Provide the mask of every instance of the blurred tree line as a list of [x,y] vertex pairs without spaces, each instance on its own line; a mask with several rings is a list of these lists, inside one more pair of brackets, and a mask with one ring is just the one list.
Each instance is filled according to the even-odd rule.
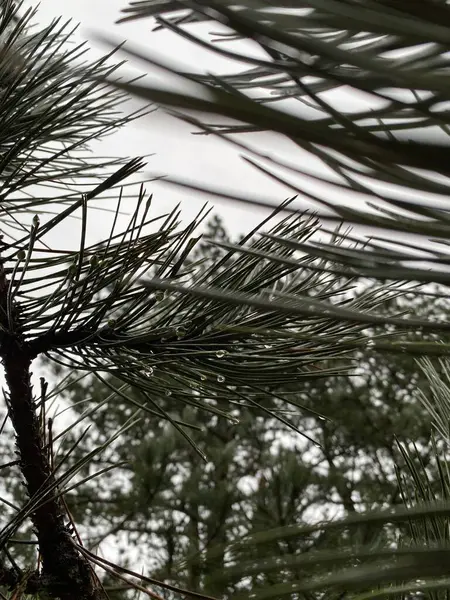
[[[401,446],[421,448],[417,458],[432,480],[439,479],[431,443],[431,417],[420,398],[429,393],[429,383],[414,357],[405,353],[358,352],[358,368],[344,375],[334,374],[332,361],[329,376],[305,381],[301,386],[280,385],[278,390],[280,416],[288,414],[298,431],[261,411],[248,411],[244,403],[236,403],[232,411],[235,423],[208,412],[175,403],[168,393],[162,407],[172,418],[187,422],[194,416],[198,430],[189,433],[205,459],[169,423],[154,419],[143,421],[127,431],[102,454],[88,463],[81,473],[86,477],[112,465],[121,465],[100,480],[94,479],[65,497],[85,545],[94,553],[103,542],[115,550],[122,566],[133,566],[135,561],[146,565],[146,574],[165,582],[219,597],[231,597],[239,590],[299,579],[309,567],[273,570],[265,576],[242,578],[225,575],[226,546],[246,535],[291,525],[327,521],[370,510],[400,505],[404,502],[398,469],[408,481],[413,472],[401,452]],[[114,390],[120,388],[120,382],[110,377],[111,388],[88,376],[69,386],[71,413],[75,419],[93,409],[90,429],[70,458],[75,462],[127,424],[133,410]],[[342,544],[342,532],[330,532],[287,540],[247,550],[250,558],[298,555]],[[447,310],[447,300],[413,295],[389,301],[391,308],[430,318]],[[383,525],[367,526],[355,535],[363,544],[384,544],[397,533]],[[220,244],[231,242],[218,216],[208,223],[206,238]],[[196,264],[220,258],[219,246],[205,242],[191,259]],[[8,490],[17,501],[23,492],[12,466],[4,469]],[[112,598],[121,598],[128,586],[110,582],[107,576],[104,583]],[[74,445],[80,433],[76,429],[65,438],[63,451]],[[293,405],[290,411],[280,401],[288,398]],[[140,403],[139,389],[131,392]],[[29,555],[30,546],[23,545],[24,555]],[[56,367],[58,378],[66,372]],[[22,541],[30,532],[22,531]],[[98,408],[106,397],[111,400]],[[412,338],[406,332],[402,339]],[[220,398],[215,404],[220,409]]]

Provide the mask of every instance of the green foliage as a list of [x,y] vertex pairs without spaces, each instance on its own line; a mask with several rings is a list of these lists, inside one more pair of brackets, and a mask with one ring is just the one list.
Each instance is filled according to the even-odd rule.
[[[280,400],[276,405],[303,435],[293,435],[285,424],[261,414],[249,413],[244,406],[234,405],[231,415],[239,422],[233,423],[220,416],[177,406],[170,395],[163,398],[163,408],[181,420],[192,421],[200,428],[189,435],[206,455],[207,463],[173,429],[154,419],[139,423],[118,439],[108,454],[98,458],[97,471],[114,461],[125,465],[104,478],[67,496],[72,514],[84,533],[83,538],[89,548],[97,548],[100,542],[120,548],[125,566],[137,550],[154,578],[221,597],[260,590],[310,577],[316,552],[330,565],[334,555],[333,547],[350,545],[369,555],[368,547],[383,553],[396,539],[421,541],[411,536],[406,525],[365,524],[356,531],[346,532],[339,529],[276,540],[240,548],[238,563],[229,558],[227,548],[252,534],[295,525],[301,527],[384,508],[403,505],[408,470],[413,462],[407,454],[412,439],[420,449],[420,462],[433,477],[439,477],[430,440],[431,418],[421,403],[422,391],[430,397],[426,378],[409,353],[385,354],[371,350],[358,351],[358,374],[327,376],[277,388],[277,396],[304,406],[306,411],[291,409],[287,415]],[[126,423],[131,413],[119,396],[95,410],[92,417],[95,427],[77,448],[74,461]],[[71,403],[78,412],[96,407],[108,391],[99,383],[87,380],[71,387]],[[420,297],[391,301],[390,311],[407,310],[428,319],[445,311],[446,304]],[[209,259],[217,261],[216,245],[206,245],[192,258],[206,269]],[[206,233],[209,240],[227,238],[216,220]],[[353,555],[346,549],[349,565]],[[86,476],[92,468],[91,464],[83,471]],[[435,498],[442,498],[438,488]],[[399,482],[396,469],[402,474]]]
[[[427,11],[375,0],[367,6],[331,0],[309,3],[311,12],[286,14],[283,2],[270,7],[253,2],[244,11],[223,2],[140,2],[132,7],[131,17],[158,15],[158,23],[186,36],[184,20],[172,19],[172,11],[189,7],[188,21],[218,21],[259,44],[269,59],[248,59],[253,71],[234,76],[183,75],[209,88],[211,101],[195,99],[112,79],[106,59],[80,65],[83,48],[67,46],[70,35],[58,20],[41,30],[32,25],[33,10],[20,17],[15,1],[0,3],[2,128],[0,134],[0,354],[5,376],[5,431],[14,432],[15,448],[6,441],[5,472],[24,483],[22,494],[12,483],[0,527],[0,580],[15,598],[23,594],[69,600],[98,600],[106,596],[97,573],[106,572],[105,584],[154,595],[153,590],[192,596],[183,586],[251,597],[406,597],[420,587],[431,595],[447,589],[447,477],[438,454],[447,442],[448,393],[441,362],[424,364],[429,386],[425,402],[437,429],[433,450],[425,450],[431,425],[417,421],[416,387],[424,381],[420,370],[411,364],[411,356],[447,356],[447,307],[430,306],[419,282],[447,284],[448,214],[435,200],[447,195],[448,149],[422,140],[404,141],[394,136],[438,126],[446,132],[446,72],[449,7],[442,2],[426,2]],[[105,82],[167,105],[219,113],[245,124],[234,127],[200,126],[221,135],[259,129],[280,132],[336,171],[330,187],[360,201],[366,193],[381,201],[376,211],[342,206],[302,189],[307,195],[349,222],[411,236],[405,241],[382,234],[361,245],[359,235],[327,230],[316,216],[295,213],[289,201],[277,208],[260,226],[233,244],[216,222],[212,253],[205,257],[194,252],[201,242],[196,231],[206,213],[182,227],[177,209],[166,215],[152,215],[151,198],[142,185],[134,195],[125,193],[125,180],[143,166],[142,159],[88,159],[89,144],[141,114],[119,115],[123,98]],[[162,582],[102,556],[100,545],[117,533],[139,543],[143,534]],[[311,120],[270,107],[267,96],[253,101],[242,92],[254,86],[301,100],[312,99],[323,118]],[[346,84],[384,102],[373,110],[338,111],[320,94]],[[112,222],[109,236],[99,242],[90,240],[91,210],[106,198]],[[44,356],[59,368],[59,380],[52,389],[43,377],[33,392],[30,364]],[[74,418],[54,424],[49,405],[66,393]],[[396,196],[403,185],[416,192],[436,194],[430,206]],[[54,239],[70,221],[77,242],[64,249]],[[273,441],[299,432],[296,446],[273,453]],[[308,523],[307,508],[326,507],[322,522]],[[397,479],[385,468],[400,446]],[[328,505],[337,500],[344,520],[335,520]],[[416,454],[401,436],[405,426],[416,443]],[[389,53],[412,49],[399,66]],[[74,397],[67,396],[81,372],[92,377],[75,387]],[[345,376],[356,359],[362,369],[354,379]],[[20,553],[21,544],[31,533],[32,552]],[[278,162],[278,166],[303,176],[304,170]],[[73,517],[85,522],[84,543]],[[120,215],[124,207],[131,216],[123,229]],[[251,487],[230,486],[231,477]],[[401,494],[406,506],[395,507]],[[422,251],[423,238],[433,243]]]
[[[255,0],[239,6],[229,0],[195,1],[142,0],[124,8],[122,22],[151,17],[156,30],[164,30],[229,60],[229,72],[205,72],[179,65],[173,60],[143,53],[128,43],[123,50],[130,56],[147,62],[149,69],[156,66],[198,85],[199,94],[170,91],[143,83],[115,84],[121,89],[164,107],[199,130],[225,139],[243,153],[248,163],[321,209],[322,223],[342,221],[355,226],[354,237],[365,242],[364,247],[339,249],[324,240],[311,240],[296,247],[315,257],[333,258],[334,269],[383,280],[433,282],[448,285],[448,217],[449,171],[447,74],[450,6],[443,0],[425,0],[418,2],[332,0],[267,3]],[[277,132],[294,144],[289,160],[272,149],[262,148],[241,135],[261,131]],[[248,189],[233,195],[217,186],[207,192],[251,205],[265,203]],[[196,184],[175,177],[165,180],[179,186],[205,191],[202,181]],[[206,35],[202,24],[212,28]]]
[[[343,239],[339,233],[326,240],[289,241],[278,235],[268,238],[301,253],[331,262],[322,270],[338,276],[350,273],[382,282],[439,283],[448,286],[448,211],[444,204],[449,192],[447,126],[447,73],[450,7],[443,0],[406,3],[377,0],[367,3],[327,0],[318,2],[276,3],[250,2],[240,6],[225,1],[197,2],[143,0],[125,10],[124,20],[153,17],[157,29],[167,29],[187,40],[247,66],[232,73],[190,73],[167,60],[155,59],[128,47],[127,53],[197,83],[206,93],[203,97],[137,84],[117,86],[163,106],[203,132],[216,134],[245,152],[248,161],[264,173],[329,211],[321,216],[323,222],[339,219],[357,226],[354,234]],[[230,557],[232,574],[262,585],[248,597],[310,597],[310,593],[345,596],[355,592],[357,598],[394,596],[409,599],[418,593],[436,597],[448,594],[445,563],[447,557],[446,536],[436,534],[436,521],[445,522],[447,508],[426,507],[423,502],[448,497],[443,468],[438,477],[440,492],[435,492],[427,471],[427,452],[436,468],[448,441],[447,365],[444,361],[438,367],[427,363],[424,368],[431,385],[424,399],[437,430],[438,440],[432,450],[416,443],[415,453],[400,445],[411,477],[402,472],[398,484],[409,511],[367,515],[356,521],[306,528],[293,525],[223,546],[219,552]],[[314,315],[333,314],[340,323],[382,324],[392,333],[401,325],[409,330],[409,336],[387,340],[371,340],[372,350],[401,354],[448,356],[446,313],[401,319],[371,313],[364,304],[335,308],[327,302],[292,303],[288,294],[276,291],[280,311],[297,315],[306,305]],[[244,561],[249,550],[277,541],[302,537],[320,530],[339,532],[339,552],[336,540],[327,551],[266,560]],[[384,444],[415,418],[407,400],[419,379],[415,376],[401,380],[401,420],[396,421],[397,408],[384,411],[382,402],[376,407],[384,420],[379,438]],[[233,135],[266,130],[284,135],[301,151],[288,160],[257,148]],[[386,548],[379,540],[373,546],[364,539],[354,547],[345,534],[359,524],[364,528],[375,522],[397,533]],[[218,299],[220,291],[199,287],[191,288],[165,283],[163,289],[186,293],[198,298]],[[249,204],[262,204],[261,200],[245,191],[230,196],[218,187],[207,192]],[[310,572],[293,583],[286,575],[285,566],[307,564]],[[196,27],[200,23],[214,23],[214,37],[223,43],[207,42]],[[249,41],[262,52],[255,54],[223,44],[237,39]],[[339,106],[330,91],[352,91],[352,106]],[[309,168],[302,151],[316,156],[325,168],[322,174]],[[362,441],[367,430],[360,409],[351,416],[362,428],[358,442]],[[401,522],[412,523],[416,545],[410,543]],[[206,188],[174,178],[170,183],[200,191]],[[238,301],[257,308],[264,306],[241,293]],[[205,122],[209,114],[226,116],[227,123]],[[433,303],[446,296],[445,287],[430,294]],[[281,569],[281,581],[268,580],[268,574]],[[392,360],[377,375],[392,374]],[[360,91],[371,104],[357,102]],[[348,244],[364,238],[364,248]],[[202,118],[192,117],[192,110],[202,113]],[[335,246],[336,237],[344,242],[342,246]],[[310,181],[324,185],[312,188]],[[364,363],[363,352],[357,358]]]

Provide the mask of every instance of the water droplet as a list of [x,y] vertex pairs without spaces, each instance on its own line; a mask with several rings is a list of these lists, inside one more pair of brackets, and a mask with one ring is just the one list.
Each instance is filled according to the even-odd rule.
[[165,395],[168,397],[170,397],[172,394],[171,390],[167,390],[169,389],[165,390]]
[[203,374],[200,374],[200,379],[201,381],[205,381],[207,380],[207,376]]
[[37,228],[39,226],[40,222],[39,216],[37,215],[36,214],[33,218],[33,226]]
[[107,323],[108,327],[113,328],[116,324],[116,319],[112,318],[108,319]]
[[272,347],[272,345],[268,344],[264,344],[264,348],[267,349],[271,349]]
[[155,295],[155,299],[158,301],[162,301],[163,300],[165,296],[165,292],[161,290],[157,290],[154,295]]
[[224,350],[218,350],[216,353],[217,358],[222,358],[226,355],[226,351]]
[[17,252],[17,259],[20,261],[24,259],[26,255],[25,250],[21,249]]
[[187,332],[186,327],[182,326],[178,326],[175,330],[175,331],[177,338],[181,338],[185,336]]
[[77,266],[74,264],[72,264],[68,269],[68,276],[69,278],[73,278],[76,274],[77,270]]
[[219,375],[217,376],[217,380],[220,384],[221,383],[225,382],[225,377],[223,375]]
[[144,370],[144,374],[149,377],[152,377],[154,373],[154,371],[153,367],[148,367]]

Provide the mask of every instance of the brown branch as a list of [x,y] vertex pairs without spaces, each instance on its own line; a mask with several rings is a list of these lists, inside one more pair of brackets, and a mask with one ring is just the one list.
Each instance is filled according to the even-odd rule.
[[[11,297],[9,297],[9,284],[0,257],[0,357],[3,364],[8,393],[9,413],[16,436],[16,445],[20,459],[19,463],[29,497],[32,498],[51,488],[55,489],[55,480],[47,456],[32,391],[30,366],[33,357],[29,346],[21,332],[20,319],[17,306],[11,306]],[[47,494],[48,500],[37,508],[31,516],[38,542],[38,546],[42,561],[42,572],[38,580],[51,597],[63,600],[100,600],[103,596],[87,559],[78,552],[70,536],[69,530],[65,523],[65,513],[63,504],[54,491]]]

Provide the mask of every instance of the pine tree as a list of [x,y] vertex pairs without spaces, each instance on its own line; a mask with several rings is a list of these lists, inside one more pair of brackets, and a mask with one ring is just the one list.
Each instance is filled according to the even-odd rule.
[[[430,239],[448,241],[449,231],[445,220],[449,168],[447,86],[448,43],[450,8],[446,0],[425,0],[418,2],[335,0],[287,2],[244,2],[239,6],[225,0],[145,0],[130,3],[118,23],[147,18],[156,33],[164,29],[231,61],[229,73],[207,73],[184,66],[174,70],[173,62],[142,53],[128,42],[122,51],[147,63],[150,70],[156,65],[204,88],[204,97],[152,87],[149,83],[115,83],[118,87],[164,107],[202,132],[217,135],[245,153],[245,160],[321,210],[322,222],[343,222],[354,226],[353,237],[366,242],[363,248],[348,248],[345,254],[323,240],[301,246],[314,256],[331,258],[359,276],[394,281],[434,282],[449,285],[449,275],[442,265],[447,245],[432,246]],[[289,160],[244,138],[249,132],[272,131],[292,141],[292,156]],[[253,205],[262,203],[249,189],[235,196],[218,187],[206,191],[220,197]],[[205,190],[201,182],[193,185],[174,176],[165,180],[186,188]],[[248,53],[242,51],[244,44],[233,47],[235,40],[250,42]],[[199,24],[212,26],[208,36]],[[219,122],[217,115],[226,116],[227,122]],[[318,172],[316,164],[323,164],[323,172]]]
[[[290,525],[306,525],[312,521],[361,514],[367,510],[401,505],[403,490],[396,477],[395,466],[405,475],[409,464],[400,456],[399,445],[414,440],[421,448],[420,458],[434,480],[439,477],[430,444],[430,418],[420,400],[420,390],[428,389],[424,375],[411,357],[403,354],[369,354],[359,359],[360,375],[334,375],[302,383],[300,392],[297,386],[281,386],[276,393],[281,397],[287,396],[327,418],[300,413],[295,423],[302,436],[293,433],[282,423],[250,413],[243,407],[235,406],[233,413],[237,424],[207,413],[193,414],[191,409],[177,410],[167,395],[164,410],[172,409],[180,420],[194,420],[200,431],[191,434],[198,446],[205,452],[208,462],[200,461],[196,451],[172,428],[153,420],[139,424],[121,436],[110,448],[116,461],[123,464],[99,485],[95,483],[66,495],[68,507],[83,536],[86,547],[94,551],[101,543],[120,548],[121,566],[129,567],[137,553],[155,579],[221,597],[233,597],[242,586],[239,576],[229,569],[222,548],[246,535]],[[72,459],[79,460],[126,424],[130,414],[126,405],[117,398],[93,412],[91,420],[94,427],[74,451]],[[323,535],[316,539],[292,539],[259,549],[250,557],[260,560],[327,550],[339,541],[339,536]],[[70,403],[79,414],[98,405],[108,393],[106,385],[87,379],[70,386]],[[299,568],[292,571],[259,576],[251,584],[253,588],[291,581],[309,573]],[[400,302],[412,312],[428,317],[439,314],[445,307],[420,297]],[[210,243],[193,253],[192,263],[203,265],[220,259],[220,249]],[[217,217],[209,225],[203,238],[223,244],[231,242]],[[367,543],[387,543],[390,539],[379,525],[357,533]],[[98,457],[95,470],[107,469],[111,463],[111,456]],[[65,446],[68,450],[75,444],[77,436],[68,434]],[[93,465],[89,464],[80,472],[87,478]],[[107,591],[118,587],[104,579]]]
[[[140,84],[116,86],[165,107],[204,133],[213,133],[235,145],[256,168],[326,211],[320,215],[322,223],[341,221],[356,227],[353,234],[336,247],[336,238],[291,242],[283,236],[270,237],[287,247],[330,262],[326,268],[333,276],[351,274],[390,286],[401,282],[443,285],[438,289],[415,288],[416,293],[445,301],[448,295],[448,161],[448,64],[450,8],[446,0],[425,0],[418,2],[332,0],[235,4],[224,1],[144,0],[125,8],[124,20],[154,17],[155,28],[168,30],[245,66],[228,73],[189,72],[185,65],[177,69],[163,59],[144,56],[131,47],[127,53],[200,84],[207,93],[201,97]],[[406,509],[333,523],[306,527],[288,526],[256,535],[223,548],[234,576],[266,581],[257,594],[264,598],[331,596],[415,598],[417,594],[433,598],[448,597],[447,565],[448,558],[447,503],[429,506],[428,501],[446,500],[450,490],[446,466],[449,438],[448,343],[440,337],[448,331],[447,309],[437,318],[419,316],[402,319],[389,317],[386,312],[367,311],[367,305],[354,303],[351,310],[336,310],[332,302],[310,303],[318,315],[333,314],[340,322],[383,325],[392,333],[400,326],[419,335],[408,339],[370,340],[373,350],[445,357],[435,365],[421,359],[420,364],[432,387],[424,401],[433,420],[434,435],[430,454],[439,474],[432,479],[423,460],[425,449],[419,444],[413,450],[400,446],[408,469],[398,472],[398,483]],[[333,548],[318,554],[285,556],[281,568],[279,558],[245,561],[248,552],[298,537],[317,536],[321,532],[341,532]],[[241,134],[261,131],[280,133],[294,144],[289,161],[271,149],[256,147]],[[389,545],[354,544],[349,533],[362,524],[377,523],[390,531]],[[262,201],[248,190],[231,195],[218,186],[207,193],[253,205]],[[166,288],[206,298],[217,297],[217,291],[165,284]],[[293,583],[286,576],[286,565],[305,565],[310,575]],[[224,44],[239,39],[258,45],[259,53]],[[199,191],[206,190],[201,182],[194,184],[175,178],[168,182]],[[213,42],[205,41],[204,31],[197,30],[198,23],[213,24]],[[322,162],[323,174],[310,167],[309,155]],[[399,525],[407,519],[413,544]],[[281,583],[266,579],[282,569]],[[344,92],[342,103],[330,92]],[[289,295],[276,293],[280,300],[289,301]],[[364,239],[364,247],[353,243]],[[220,123],[216,115],[228,118]]]
[[[0,580],[15,598],[23,593],[65,600],[95,600],[105,597],[98,571],[102,569],[112,577],[133,581],[150,594],[152,585],[187,594],[120,567],[85,547],[66,501],[67,495],[94,486],[101,497],[103,477],[121,464],[111,450],[122,434],[148,422],[157,423],[163,435],[170,425],[202,458],[203,452],[195,443],[197,414],[205,413],[234,421],[234,404],[296,429],[296,417],[285,418],[276,391],[281,384],[300,384],[348,369],[351,353],[368,345],[363,325],[338,318],[362,303],[353,292],[353,273],[330,277],[328,261],[298,254],[299,247],[319,231],[320,223],[306,214],[280,218],[286,203],[261,225],[224,253],[221,260],[205,267],[187,260],[199,239],[195,233],[202,217],[183,227],[177,211],[162,216],[151,214],[151,198],[142,185],[135,195],[127,194],[126,179],[142,167],[141,159],[94,159],[88,155],[89,144],[140,115],[119,113],[123,97],[101,82],[115,71],[105,59],[85,64],[79,61],[85,49],[68,45],[70,35],[58,20],[40,29],[32,24],[33,10],[21,15],[14,0],[4,0],[0,5],[0,29],[4,50],[0,58],[2,114],[0,172],[1,176],[0,351],[5,380],[5,425],[14,433],[15,445],[4,459],[24,485],[24,496],[17,505],[6,499],[0,535]],[[57,383],[31,377],[42,356],[69,370],[72,378],[88,373],[109,387],[110,394],[77,420],[71,418],[65,427],[48,414],[50,403],[63,394],[69,382],[63,375]],[[127,402],[127,421],[84,456],[78,457],[75,450],[88,435],[87,420],[116,399]],[[109,238],[91,242],[89,224],[100,199],[114,210]],[[35,550],[26,565],[17,563],[16,545],[31,528]],[[367,314],[384,298],[402,293],[396,290],[372,290],[362,301]],[[74,245],[61,250],[54,237],[70,221]],[[76,433],[74,444],[64,453],[58,450],[61,439]],[[132,215],[122,231],[119,216],[124,205]],[[96,462],[110,454],[107,468],[96,472]],[[304,411],[287,397],[282,404]],[[395,315],[379,323],[400,323]],[[85,479],[81,475],[88,464],[90,471]]]

